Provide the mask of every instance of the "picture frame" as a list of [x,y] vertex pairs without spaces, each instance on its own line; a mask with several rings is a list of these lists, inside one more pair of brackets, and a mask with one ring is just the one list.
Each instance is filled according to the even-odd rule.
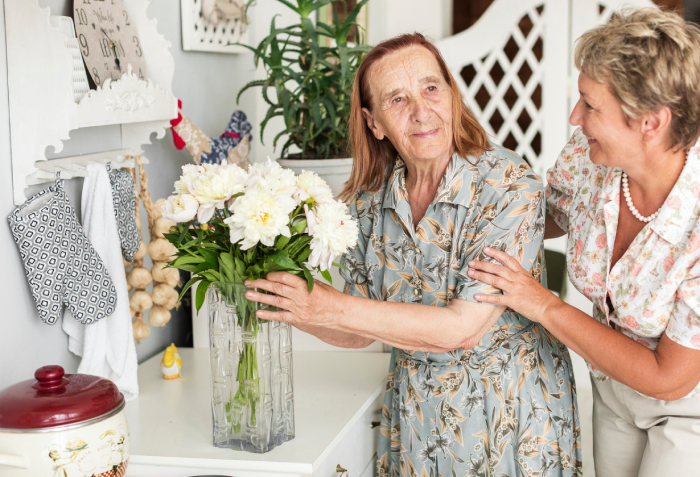
[[[214,3],[218,0],[181,0],[182,45],[183,51],[203,51],[221,53],[238,54],[248,51],[244,47],[230,44],[236,42],[249,44],[249,24],[239,18],[222,19],[218,24],[214,25],[203,15],[203,7],[205,3]],[[245,6],[245,0],[240,0],[241,5]]]

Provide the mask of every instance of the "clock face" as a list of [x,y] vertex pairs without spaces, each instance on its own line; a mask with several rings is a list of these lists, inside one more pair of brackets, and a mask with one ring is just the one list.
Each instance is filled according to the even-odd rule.
[[121,0],[74,0],[73,7],[74,21],[80,49],[88,71],[96,85],[101,86],[108,78],[114,81],[120,79],[123,74],[127,72],[127,65],[132,65],[132,72],[142,79],[146,78],[146,71],[142,48],[137,31],[130,17]]

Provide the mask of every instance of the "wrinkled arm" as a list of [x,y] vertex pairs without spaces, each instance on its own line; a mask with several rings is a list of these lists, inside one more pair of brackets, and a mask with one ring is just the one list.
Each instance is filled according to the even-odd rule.
[[408,303],[386,302],[344,295],[344,299],[339,303],[337,315],[333,323],[333,328],[387,344],[402,349],[429,352],[441,353],[458,349],[468,349],[476,346],[505,310],[504,306],[494,306],[455,299],[446,307],[436,307]]

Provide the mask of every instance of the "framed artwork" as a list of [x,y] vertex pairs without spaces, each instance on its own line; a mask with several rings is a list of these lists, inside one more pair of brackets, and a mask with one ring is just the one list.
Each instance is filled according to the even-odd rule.
[[249,36],[248,29],[250,22],[246,10],[246,0],[181,0],[182,40],[182,46],[184,51],[203,51],[225,53],[241,53],[249,51],[242,47],[230,44],[237,42],[249,44]]

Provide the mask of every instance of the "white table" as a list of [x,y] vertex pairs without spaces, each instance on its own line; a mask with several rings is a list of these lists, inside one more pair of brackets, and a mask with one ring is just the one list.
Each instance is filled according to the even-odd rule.
[[294,375],[296,438],[265,454],[256,454],[213,447],[211,427],[209,349],[180,349],[183,379],[164,380],[159,369],[160,354],[140,365],[138,374],[140,389],[139,397],[129,402],[126,408],[131,437],[131,454],[126,477],[185,477],[214,474],[241,477],[337,477],[336,464],[349,471],[349,477],[373,476],[378,428],[371,429],[371,422],[379,421],[390,354],[382,353],[366,353],[303,351],[294,351]]

